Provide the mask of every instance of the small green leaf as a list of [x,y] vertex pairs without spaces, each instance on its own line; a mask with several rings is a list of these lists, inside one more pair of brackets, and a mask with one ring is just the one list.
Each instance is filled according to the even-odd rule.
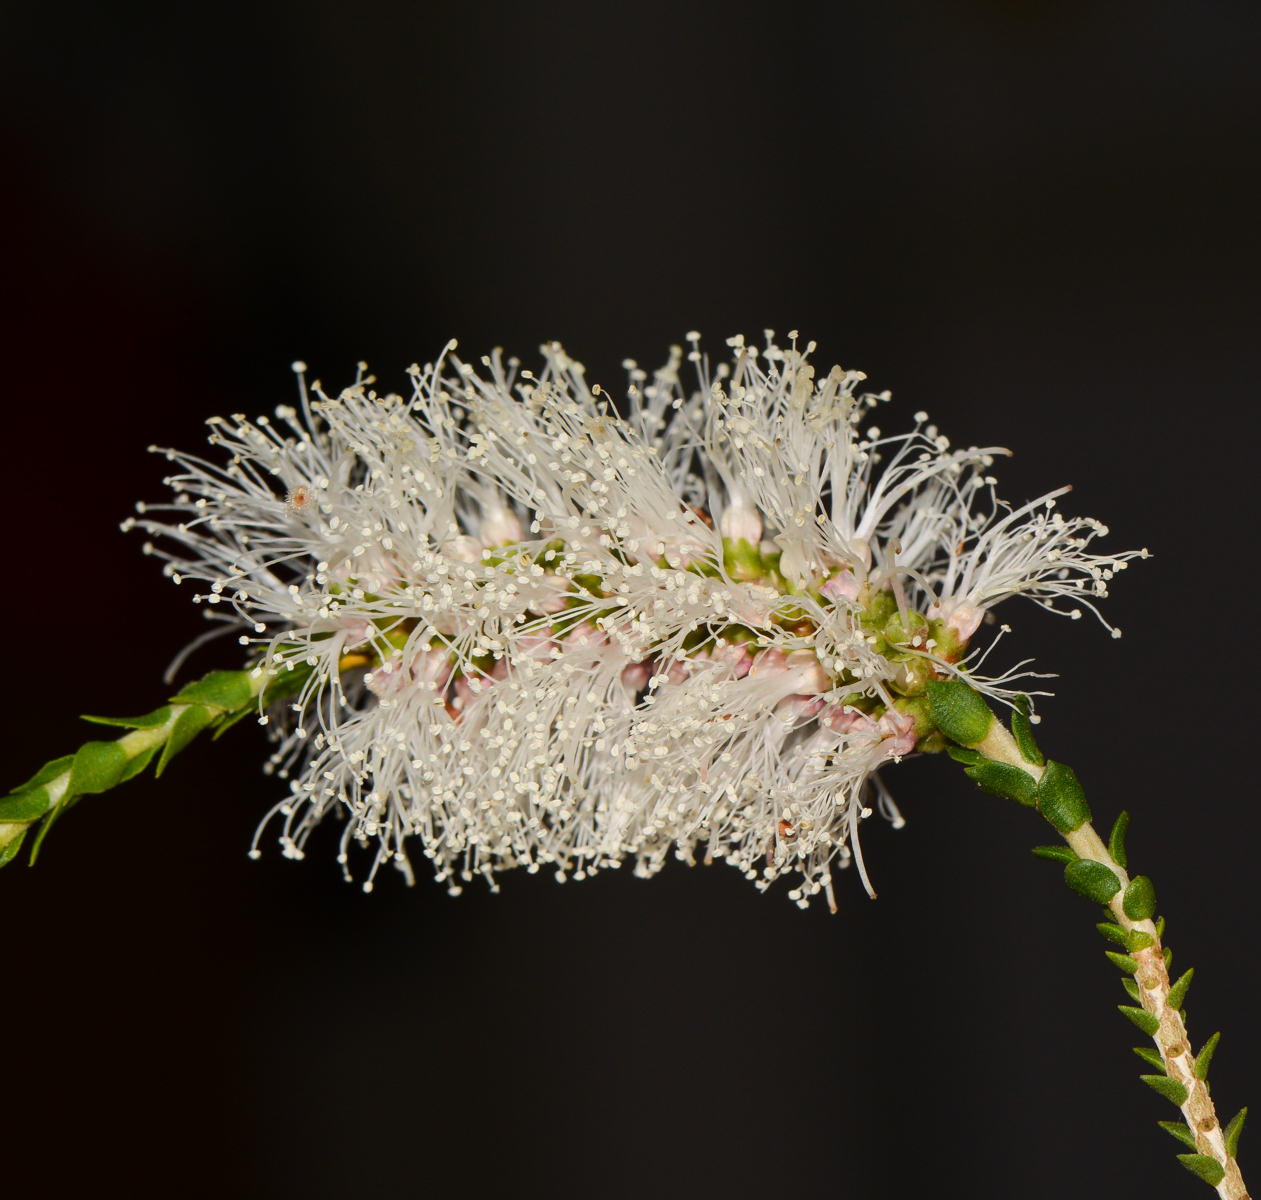
[[1160,1022],[1155,1016],[1144,1009],[1127,1006],[1118,1006],[1119,1011],[1129,1019],[1147,1035],[1152,1036],[1159,1030]]
[[1193,1134],[1184,1122],[1157,1121],[1160,1127],[1194,1151],[1198,1150],[1197,1145]]
[[1201,1178],[1212,1187],[1216,1188],[1224,1176],[1226,1170],[1216,1159],[1206,1155],[1196,1153],[1177,1155],[1178,1160],[1190,1171]]
[[1038,786],[1031,776],[1020,768],[1004,763],[985,760],[979,764],[965,768],[965,774],[989,794],[1014,800],[1028,807],[1035,807],[1038,797]]
[[201,679],[184,687],[177,696],[172,698],[172,703],[205,705],[231,711],[249,704],[252,698],[249,672],[245,670],[212,672]]
[[1106,938],[1124,947],[1128,950],[1131,949],[1129,942],[1129,932],[1121,926],[1104,922],[1097,925],[1098,931]]
[[219,721],[212,736],[212,740],[218,740],[225,732],[247,716],[251,715],[255,710],[252,706],[248,706],[233,714],[226,715]]
[[966,746],[974,745],[984,740],[995,718],[982,696],[967,684],[959,680],[930,681],[927,685],[932,720],[943,733],[954,741]]
[[1220,1032],[1217,1032],[1207,1041],[1196,1058],[1194,1066],[1194,1072],[1196,1079],[1203,1081],[1207,1079],[1210,1065],[1213,1055],[1220,1039]]
[[1065,834],[1073,832],[1091,819],[1091,814],[1081,786],[1072,768],[1052,760],[1047,763],[1046,769],[1038,785],[1039,797],[1039,808],[1045,818],[1060,832]]
[[1071,889],[1090,899],[1100,903],[1105,903],[1121,889],[1120,881],[1112,870],[1103,864],[1092,860],[1081,859],[1069,864],[1065,867],[1065,881]]
[[969,766],[980,764],[989,761],[978,751],[952,743],[947,745],[946,749],[949,756],[956,761]]
[[1166,926],[1165,918],[1159,917],[1155,923],[1156,925],[1157,937],[1163,939]]
[[1157,1092],[1179,1107],[1185,1104],[1189,1094],[1187,1088],[1181,1083],[1165,1075],[1140,1075],[1140,1079]]
[[23,829],[0,850],[0,868],[6,865],[16,857],[27,834],[28,829]]
[[43,785],[52,781],[69,770],[73,761],[74,755],[68,755],[51,761],[41,768],[39,772],[25,783],[12,789],[11,793],[23,792]]
[[1139,965],[1135,959],[1127,955],[1123,955],[1109,951],[1105,953],[1109,960],[1121,970],[1131,975],[1136,974]]
[[1130,820],[1128,812],[1124,811],[1116,819],[1110,835],[1108,846],[1110,855],[1116,863],[1124,869],[1128,867],[1128,861],[1125,846],[1125,838]]
[[156,776],[161,776],[170,760],[185,747],[214,719],[214,715],[210,709],[200,704],[194,704],[185,710],[178,719],[165,745],[155,773]]
[[1078,855],[1068,846],[1039,846],[1033,848],[1032,852],[1035,856],[1043,859],[1061,862],[1067,864],[1078,860]]
[[1123,987],[1132,1000],[1137,1003],[1141,1003],[1141,997],[1138,986],[1134,979],[1130,977],[1122,977],[1121,982]]
[[1237,1157],[1238,1144],[1248,1111],[1247,1107],[1243,1107],[1230,1122],[1225,1131],[1225,1142],[1228,1155],[1232,1158]]
[[1149,948],[1155,945],[1155,940],[1148,934],[1139,930],[1127,930],[1127,949],[1132,953]]
[[1155,899],[1154,886],[1148,877],[1141,875],[1131,880],[1125,891],[1122,904],[1123,910],[1130,919],[1137,921],[1150,918],[1155,908]]
[[60,815],[68,806],[69,791],[61,799],[46,815],[39,828],[32,846],[27,865],[34,867],[44,840]]
[[165,706],[153,712],[139,717],[129,718],[118,718],[89,715],[83,715],[81,719],[97,724],[136,729],[157,727],[166,723],[170,716],[169,706]]
[[1163,1073],[1167,1073],[1165,1065],[1159,1052],[1153,1048],[1149,1047],[1133,1047],[1133,1052],[1143,1060]]
[[1173,952],[1170,946],[1165,946],[1163,949],[1163,958],[1167,972],[1170,969],[1173,957]]
[[1171,986],[1166,1003],[1174,1009],[1182,1009],[1185,997],[1194,975],[1194,969],[1189,969]]
[[1030,704],[1027,696],[1023,695],[1017,698],[1017,706],[1011,717],[1011,732],[1023,759],[1030,764],[1041,766],[1045,764],[1045,760],[1034,739],[1029,714]]
[[143,772],[160,747],[159,743],[151,747],[130,760],[119,779],[120,783],[127,781]]
[[50,807],[52,802],[46,786],[42,786],[0,799],[0,822],[22,822],[33,821],[44,815]]
[[67,795],[96,794],[109,790],[116,785],[130,760],[125,751],[117,742],[94,742],[85,743],[74,756],[71,778],[67,790]]

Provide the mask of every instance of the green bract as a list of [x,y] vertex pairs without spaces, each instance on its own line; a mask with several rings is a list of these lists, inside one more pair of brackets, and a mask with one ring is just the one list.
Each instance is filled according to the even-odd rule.
[[965,746],[974,745],[984,740],[995,718],[980,693],[960,680],[930,681],[927,686],[933,721],[946,736]]
[[1123,900],[1123,911],[1132,920],[1143,920],[1151,917],[1155,908],[1155,899],[1154,886],[1148,877],[1140,875],[1134,878],[1127,887]]
[[1028,807],[1036,806],[1038,798],[1038,787],[1032,777],[1022,769],[1008,764],[986,760],[966,768],[964,772],[985,791],[993,795],[1014,800]]
[[1091,819],[1091,813],[1080,784],[1072,768],[1054,761],[1049,761],[1038,785],[1039,799],[1039,808],[1045,818],[1061,833],[1073,833]]
[[1178,1160],[1190,1171],[1201,1178],[1211,1186],[1216,1187],[1224,1177],[1225,1171],[1221,1164],[1215,1159],[1205,1154],[1177,1154]]
[[1115,873],[1104,864],[1089,859],[1080,859],[1067,865],[1065,869],[1065,880],[1069,887],[1080,894],[1099,903],[1105,903],[1121,889],[1121,883]]
[[1035,742],[1029,717],[1029,698],[1021,695],[1011,718],[1011,731],[1023,759],[1030,764],[1040,766],[1045,765],[1045,759]]

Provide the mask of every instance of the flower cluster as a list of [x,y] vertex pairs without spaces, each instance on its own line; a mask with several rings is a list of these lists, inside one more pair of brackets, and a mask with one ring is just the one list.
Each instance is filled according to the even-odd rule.
[[[969,643],[992,606],[1017,593],[1076,618],[1133,555],[1101,556],[1091,548],[1105,527],[1053,511],[1058,491],[1017,509],[998,501],[989,472],[999,448],[954,449],[921,412],[911,432],[887,437],[868,420],[888,394],[858,393],[863,373],[834,367],[819,380],[808,347],[778,347],[770,330],[763,350],[730,338],[731,360],[713,367],[690,334],[697,388],[682,386],[680,346],[651,378],[628,359],[628,396],[620,409],[555,342],[546,346],[538,375],[496,352],[475,368],[447,346],[437,362],[411,368],[411,395],[378,394],[362,363],[357,381],[334,399],[299,371],[301,404],[251,422],[241,415],[211,421],[219,464],[172,451],[174,504],[146,506],[129,522],[158,537],[169,577],[203,587],[195,597],[248,645],[254,675],[299,672],[283,711],[262,714],[279,743],[271,762],[292,793],[272,811],[286,855],[300,857],[314,827],[332,810],[342,814],[341,863],[352,839],[376,849],[368,881],[390,859],[411,879],[408,844],[415,837],[449,886],[516,865],[580,879],[631,859],[642,876],[658,871],[668,856],[727,860],[764,888],[781,874],[800,873],[788,895],[803,907],[822,890],[832,903],[832,865],[863,867],[857,827],[876,805],[897,825],[902,820],[875,772],[886,762],[943,744],[928,718],[925,684],[965,670]],[[969,683],[1003,699],[1014,676],[986,680],[970,670]]]

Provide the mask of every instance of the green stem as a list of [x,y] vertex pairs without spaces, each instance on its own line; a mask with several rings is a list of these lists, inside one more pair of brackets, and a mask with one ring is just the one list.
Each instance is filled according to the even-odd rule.
[[261,691],[271,683],[276,672],[215,672],[184,688],[167,706],[135,719],[85,718],[96,723],[124,726],[130,730],[113,741],[86,742],[76,753],[51,762],[24,785],[0,800],[0,868],[15,858],[32,826],[41,826],[31,850],[30,862],[34,864],[43,839],[59,816],[84,795],[103,792],[141,773],[161,748],[156,771],[160,775],[170,759],[207,727],[225,728],[255,703]]
[[[1037,806],[1062,835],[1072,854],[1040,847],[1041,857],[1067,858],[1066,881],[1083,894],[1104,902],[1114,921],[1099,930],[1125,946],[1127,955],[1112,954],[1113,961],[1134,978],[1127,990],[1140,1007],[1121,1008],[1155,1043],[1163,1076],[1144,1076],[1144,1081],[1180,1107],[1186,1131],[1161,1123],[1195,1153],[1179,1155],[1183,1165],[1212,1185],[1223,1200],[1247,1200],[1248,1196],[1234,1152],[1243,1114],[1225,1131],[1218,1120],[1206,1080],[1208,1065],[1218,1037],[1214,1036],[1196,1059],[1192,1052],[1181,1004],[1191,973],[1171,985],[1168,967],[1172,955],[1162,945],[1163,921],[1153,922],[1154,892],[1146,877],[1131,878],[1122,843],[1128,818],[1123,814],[1108,846],[1095,830],[1075,775],[1061,764],[1047,763],[1034,745],[1024,713],[1018,713],[1013,722],[1024,720],[1019,741],[990,712],[988,726],[981,709],[989,710],[976,692],[967,697],[957,690],[967,685],[953,683],[930,685],[934,716],[942,730],[967,748],[956,755],[974,764],[967,772],[987,790]],[[1002,771],[981,765],[981,759],[1023,772],[1032,783],[1019,784]],[[1116,878],[1113,883],[1105,873],[1081,867],[1082,863],[1099,864]],[[1157,1057],[1141,1050],[1139,1054],[1155,1066]]]

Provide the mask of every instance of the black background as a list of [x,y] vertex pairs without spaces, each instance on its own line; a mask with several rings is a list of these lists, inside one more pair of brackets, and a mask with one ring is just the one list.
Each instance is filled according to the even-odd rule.
[[[1106,519],[1116,550],[1147,544],[1157,557],[1118,578],[1108,609],[1125,639],[1012,602],[1008,661],[1029,654],[1060,675],[1039,731],[1044,748],[1078,768],[1104,831],[1121,806],[1132,811],[1131,865],[1155,878],[1178,968],[1198,968],[1188,1004],[1194,1041],[1225,1030],[1212,1073],[1221,1116],[1260,1098],[1255,685],[1261,30],[1256,5],[1209,3],[650,4],[11,4],[0,15],[3,282],[5,762],[12,783],[90,735],[77,713],[143,711],[161,698],[165,662],[202,624],[117,524],[137,498],[163,495],[150,442],[197,448],[214,412],[264,413],[293,397],[292,358],[339,387],[364,357],[392,387],[454,334],[473,357],[499,343],[528,359],[541,339],[558,338],[609,388],[627,354],[652,367],[693,326],[714,350],[729,333],[794,328],[895,396],[888,429],[926,407],[956,443],[1003,443],[1018,452],[999,477],[1012,500],[1072,481],[1065,509]],[[371,897],[340,882],[331,835],[302,864],[245,858],[254,823],[283,786],[261,776],[262,731],[244,724],[223,742],[188,750],[166,775],[84,803],[54,832],[35,871],[16,863],[2,875],[5,1189],[16,1195],[469,1196],[1206,1196],[1154,1122],[1177,1114],[1137,1080],[1139,1035],[1113,1008],[1125,999],[1085,904],[1027,850],[1052,835],[1032,814],[977,793],[951,762],[918,759],[889,774],[909,824],[867,823],[864,846],[880,900],[842,874],[839,916],[760,894],[725,865],[565,885],[509,873],[500,896],[386,878]],[[193,661],[194,672],[238,661],[224,642]]]

